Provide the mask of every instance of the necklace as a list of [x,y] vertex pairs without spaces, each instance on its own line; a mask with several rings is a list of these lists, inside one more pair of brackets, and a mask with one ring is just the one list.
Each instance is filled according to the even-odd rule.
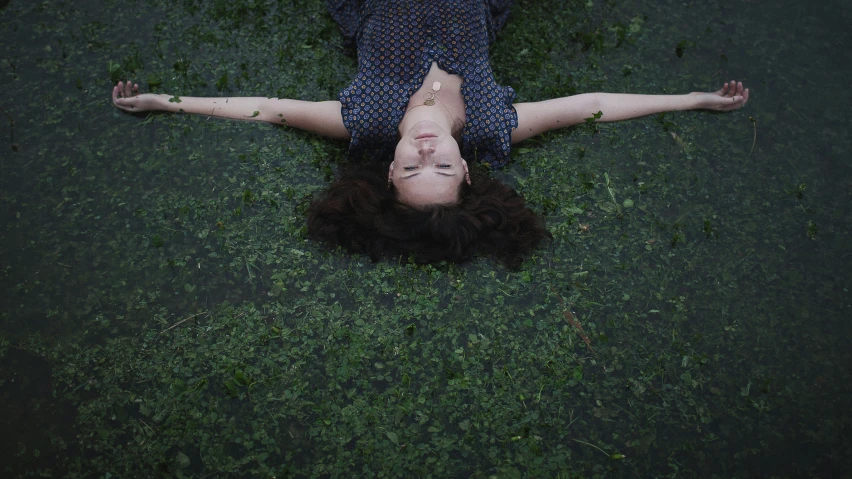
[[423,104],[427,106],[433,106],[435,103],[435,97],[436,93],[440,90],[441,86],[440,82],[437,81],[432,84],[432,89],[423,96],[425,96],[425,100]]

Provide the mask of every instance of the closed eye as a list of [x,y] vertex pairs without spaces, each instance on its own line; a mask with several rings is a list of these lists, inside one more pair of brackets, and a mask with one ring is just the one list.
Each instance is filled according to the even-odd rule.
[[[456,173],[440,172],[439,172],[434,173],[441,176],[454,177],[458,175]],[[405,180],[415,177],[421,174],[420,172],[417,172],[407,176],[403,176],[402,179]]]
[[[452,165],[448,164],[440,164],[438,165],[434,165],[438,168],[447,169],[452,168]],[[402,169],[405,171],[413,171],[419,168],[418,166],[407,166]]]

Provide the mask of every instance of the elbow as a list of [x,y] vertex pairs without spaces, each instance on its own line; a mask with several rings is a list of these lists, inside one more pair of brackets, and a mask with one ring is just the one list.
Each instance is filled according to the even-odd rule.
[[[596,117],[596,120],[599,121],[603,118],[604,114],[604,105],[603,107],[604,102],[601,93],[590,93],[588,101],[587,109],[589,113],[589,117]],[[599,113],[602,115],[598,117],[595,116]]]

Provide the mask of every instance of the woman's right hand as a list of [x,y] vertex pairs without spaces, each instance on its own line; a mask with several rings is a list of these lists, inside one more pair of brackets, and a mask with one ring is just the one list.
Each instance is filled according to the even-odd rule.
[[138,85],[131,82],[120,82],[113,88],[112,95],[113,104],[118,108],[127,112],[134,113],[155,110],[159,110],[158,101],[159,94],[140,94]]
[[730,111],[739,109],[745,106],[749,98],[749,89],[743,87],[743,83],[732,80],[729,82],[725,82],[720,90],[713,92],[695,92],[691,94],[699,96],[699,109],[707,109],[717,111]]

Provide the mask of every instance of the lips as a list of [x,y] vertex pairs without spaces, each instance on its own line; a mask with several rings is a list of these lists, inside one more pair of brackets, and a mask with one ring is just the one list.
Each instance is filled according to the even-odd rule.
[[419,139],[435,138],[438,136],[430,133],[425,133],[420,135],[419,135],[414,139],[421,140]]

